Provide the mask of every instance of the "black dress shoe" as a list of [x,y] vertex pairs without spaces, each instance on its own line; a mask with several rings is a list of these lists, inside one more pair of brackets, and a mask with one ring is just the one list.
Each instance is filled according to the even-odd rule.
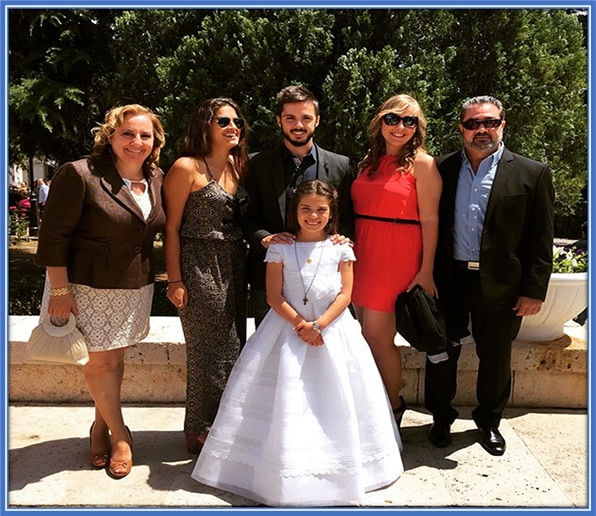
[[450,445],[452,441],[451,436],[450,429],[450,425],[448,424],[434,422],[431,427],[429,433],[429,439],[434,446],[440,448],[444,448]]
[[478,429],[481,435],[480,443],[487,452],[493,455],[498,456],[503,455],[506,448],[506,444],[505,440],[496,427],[484,427]]

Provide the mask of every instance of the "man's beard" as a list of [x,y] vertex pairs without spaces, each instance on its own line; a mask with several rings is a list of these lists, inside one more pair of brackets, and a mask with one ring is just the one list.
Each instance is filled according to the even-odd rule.
[[485,141],[478,143],[473,140],[466,144],[471,148],[478,151],[492,151],[498,149],[502,139],[498,138],[496,139],[490,139],[489,141]]
[[285,140],[286,140],[294,146],[299,147],[307,145],[312,139],[314,135],[314,131],[310,133],[306,132],[307,137],[303,140],[296,140],[292,139],[291,134],[288,132],[284,132],[282,128],[282,134]]

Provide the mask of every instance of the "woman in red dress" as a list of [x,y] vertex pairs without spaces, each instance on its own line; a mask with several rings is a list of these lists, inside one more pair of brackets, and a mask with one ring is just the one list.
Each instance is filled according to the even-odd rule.
[[396,420],[399,426],[407,405],[400,394],[401,382],[401,358],[399,350],[395,345],[396,325],[394,308],[397,295],[418,285],[435,297],[437,293],[433,277],[433,266],[438,234],[438,208],[442,184],[434,159],[425,151],[426,121],[418,102],[408,95],[396,95],[385,101],[369,125],[370,148],[363,160],[358,164],[358,175],[350,188],[355,220],[355,252],[357,260],[354,264],[354,283],[352,301],[364,335],[372,351],[393,408]]

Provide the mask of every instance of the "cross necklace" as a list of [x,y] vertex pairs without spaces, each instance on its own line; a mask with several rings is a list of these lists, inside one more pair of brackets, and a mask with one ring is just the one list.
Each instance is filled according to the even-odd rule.
[[[297,241],[294,244],[295,257],[304,293],[304,296],[302,300],[304,305],[306,305],[308,301],[308,294],[312,287],[315,279],[318,272],[322,257],[324,249],[323,247],[320,248],[320,252],[318,260],[314,274],[312,279],[307,289],[304,283],[304,279],[302,275],[300,263],[298,258],[297,245]],[[306,263],[310,264],[313,260],[308,256]]]

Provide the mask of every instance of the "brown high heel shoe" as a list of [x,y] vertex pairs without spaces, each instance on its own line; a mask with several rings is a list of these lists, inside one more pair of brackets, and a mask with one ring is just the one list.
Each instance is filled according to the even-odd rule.
[[93,453],[92,438],[92,434],[95,422],[95,420],[91,426],[89,433],[90,447],[90,456],[89,454],[90,465],[95,469],[101,469],[105,468],[108,462],[111,451],[111,446],[104,450],[98,453]]
[[133,443],[132,434],[128,427],[125,426],[130,438],[131,459],[124,461],[116,461],[110,458],[109,463],[107,470],[109,476],[115,479],[120,479],[126,476],[131,472],[133,464],[132,455],[132,451]]
[[[186,445],[187,449],[187,453],[192,454],[198,455],[201,451],[205,441],[208,434],[207,432],[204,432],[200,434],[192,433],[185,433]],[[200,438],[204,436],[203,440]]]

